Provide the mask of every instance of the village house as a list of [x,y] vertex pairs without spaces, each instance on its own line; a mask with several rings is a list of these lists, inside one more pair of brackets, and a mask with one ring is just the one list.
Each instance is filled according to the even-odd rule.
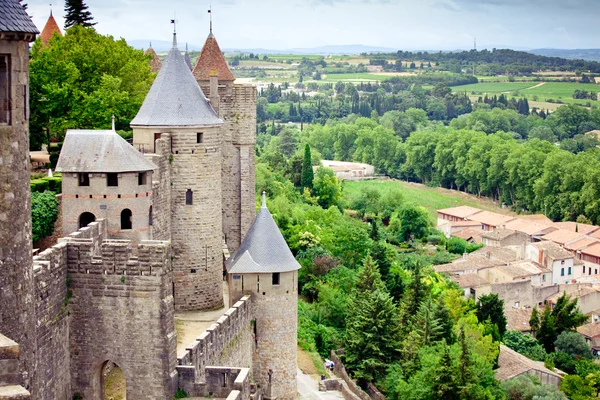
[[465,299],[471,298],[476,301],[480,296],[490,294],[491,292],[491,287],[488,281],[484,278],[475,273],[468,273],[470,274],[454,275],[449,278],[457,283],[461,289],[463,289]]
[[600,323],[596,322],[592,322],[585,325],[581,326],[577,328],[577,332],[583,335],[586,341],[590,347],[593,355],[596,356],[600,355]]
[[556,305],[558,298],[564,294],[577,299],[577,304],[582,313],[586,314],[594,311],[598,309],[598,304],[600,304],[600,292],[597,287],[590,284],[571,284],[567,285],[560,285],[558,292],[546,298],[547,305],[552,308]]
[[547,234],[558,229],[550,224],[546,224],[533,221],[520,217],[520,218],[514,220],[507,223],[505,226],[506,229],[510,229],[524,234],[528,236],[528,241],[531,242],[538,241],[542,240],[542,237]]
[[[358,180],[364,178],[373,177],[375,174],[374,166],[367,164],[350,162],[327,160],[321,160],[321,166],[327,168],[332,169],[335,173],[337,178],[347,180]],[[316,165],[313,169],[315,174],[319,167]]]
[[553,242],[563,247],[566,244],[577,240],[586,235],[585,234],[576,232],[571,230],[563,229],[558,229],[549,233],[548,233],[543,236],[543,240]]
[[505,215],[487,211],[482,211],[468,217],[469,220],[480,222],[482,225],[482,230],[487,231],[491,231],[505,226],[508,222],[513,221],[515,217]]
[[554,242],[542,241],[528,244],[526,250],[526,258],[535,261],[545,267],[552,271],[552,284],[563,283],[570,283],[581,275],[581,270],[575,270],[574,265],[574,259],[573,255]]
[[579,223],[571,221],[567,221],[563,222],[557,222],[552,225],[560,229],[569,230],[569,231],[586,235],[591,234],[600,230],[600,227],[592,225]]
[[515,308],[505,309],[504,312],[507,322],[507,330],[515,330],[524,333],[531,333],[531,328],[529,322],[531,318],[533,308],[529,307],[523,307],[521,308]]
[[466,220],[454,221],[443,220],[437,227],[438,230],[445,234],[446,238],[447,237],[455,236],[455,234],[463,231],[468,229],[473,230],[477,230],[481,235],[481,225],[479,222]]
[[584,264],[582,271],[582,275],[597,275],[600,270],[600,243],[596,243],[585,248],[579,250],[578,253],[579,258]]
[[473,215],[482,211],[482,210],[473,207],[467,206],[460,206],[451,208],[443,209],[437,211],[437,225],[439,226],[446,221],[466,221],[468,217]]
[[479,229],[469,228],[463,230],[455,232],[450,236],[452,237],[456,237],[461,238],[465,240],[470,243],[481,243],[482,239],[481,234],[484,232]]
[[534,361],[524,356],[500,343],[500,354],[498,360],[498,364],[499,368],[495,370],[495,375],[498,380],[502,381],[506,381],[526,374],[530,375],[537,376],[543,384],[552,385],[559,388],[564,373],[557,369],[551,370],[545,367],[544,362]]
[[537,286],[547,286],[551,284],[552,271],[536,262],[529,260],[523,260],[504,265],[494,267],[481,272],[486,274],[485,278],[491,283],[500,283],[517,281],[530,280],[532,285]]
[[485,232],[481,235],[482,241],[486,246],[493,247],[506,247],[513,246],[522,247],[526,245],[530,240],[528,235],[524,233],[509,229],[504,229],[502,228],[491,231]]

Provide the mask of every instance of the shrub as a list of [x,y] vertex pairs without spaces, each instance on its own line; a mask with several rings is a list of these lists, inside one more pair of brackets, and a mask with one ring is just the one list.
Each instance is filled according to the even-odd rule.
[[466,240],[456,237],[452,237],[447,243],[447,248],[450,253],[457,254],[463,254],[466,252],[468,244]]
[[61,193],[62,189],[62,177],[60,176],[53,176],[55,177],[50,177],[42,178],[42,180],[48,182],[48,189],[53,192],[56,193]]
[[42,193],[48,190],[49,188],[49,182],[43,179],[35,179],[30,181],[30,185],[32,193],[33,192],[37,192]]
[[58,201],[56,198],[54,193],[50,192],[41,193],[37,192],[33,192],[31,196],[32,210],[32,224],[33,242],[37,241],[47,236],[51,235],[54,231],[54,224],[56,221],[58,214]]

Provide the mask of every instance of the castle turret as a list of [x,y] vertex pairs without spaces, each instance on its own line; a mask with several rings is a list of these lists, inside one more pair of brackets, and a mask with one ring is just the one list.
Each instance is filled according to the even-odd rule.
[[184,54],[184,58],[186,63],[190,69],[191,70],[193,70],[193,66],[192,65],[191,60],[188,49],[188,45],[186,42],[186,49]]
[[222,221],[225,238],[230,252],[237,250],[255,215],[255,197],[254,150],[256,139],[256,88],[251,85],[240,85],[234,84],[235,77],[229,68],[213,33],[211,23],[211,30],[194,68],[194,76],[205,92],[209,94],[211,102],[224,122],[222,133],[222,179],[223,185],[222,198],[223,210]]
[[138,151],[113,130],[67,130],[64,142],[56,170],[63,173],[62,190],[62,235],[66,236],[98,219],[106,219],[110,238],[131,240],[136,244],[143,240],[152,240],[153,211],[152,206],[153,197],[152,182],[152,172],[157,168]]
[[[221,127],[223,123],[211,106],[178,49],[175,34],[172,47],[138,114],[131,123],[134,133],[134,146],[150,153],[157,153],[168,160],[167,166],[170,170],[170,237],[154,237],[163,240],[172,240],[174,255],[173,261],[175,305],[177,310],[195,310],[223,306],[222,278],[223,270],[222,241],[221,179]],[[166,141],[166,146],[157,146],[159,142]]]
[[55,35],[62,36],[62,33],[56,21],[53,16],[51,11],[48,19],[40,35],[40,37],[44,45],[47,45],[50,39]]
[[295,259],[267,207],[264,192],[262,206],[238,251],[227,261],[228,279],[231,305],[245,294],[252,294],[253,314],[255,318],[255,350],[253,354],[253,377],[265,389],[267,397],[272,399],[289,400],[296,399],[297,395],[296,373],[297,369],[297,340],[298,272],[300,265]]
[[152,45],[150,42],[150,47],[146,49],[144,53],[147,55],[151,55],[152,59],[150,60],[150,64],[152,72],[157,73],[159,72],[162,67],[162,63],[154,49],[153,50]]
[[[29,92],[29,42],[33,41],[39,32],[22,6],[17,0],[0,0],[0,174],[2,181],[0,188],[0,333],[20,345],[19,367],[17,371],[11,371],[17,382],[0,382],[0,386],[7,384],[26,386],[35,397],[36,390],[35,385],[36,368],[34,357],[36,346],[35,330],[36,324],[34,302],[38,299],[34,294],[32,259],[32,234],[30,193],[28,124],[29,110],[28,106]],[[1,364],[6,367],[10,369],[13,364]],[[24,372],[22,378],[18,372]]]

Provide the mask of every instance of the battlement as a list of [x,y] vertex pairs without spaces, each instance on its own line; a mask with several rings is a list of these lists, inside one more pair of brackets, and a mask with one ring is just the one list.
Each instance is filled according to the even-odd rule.
[[222,375],[223,371],[217,367],[225,367],[227,370],[224,378],[226,383],[231,379],[229,390],[239,390],[243,393],[247,393],[247,386],[249,370],[243,367],[250,367],[251,363],[252,341],[252,320],[251,297],[245,296],[228,310],[210,327],[183,351],[178,356],[177,370],[179,377],[179,386],[189,393],[203,395],[214,392],[211,382],[215,381],[215,375]]

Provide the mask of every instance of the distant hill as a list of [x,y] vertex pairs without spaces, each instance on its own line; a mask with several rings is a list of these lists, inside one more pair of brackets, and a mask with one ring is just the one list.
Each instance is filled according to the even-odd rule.
[[582,59],[588,61],[595,61],[600,62],[600,49],[534,49],[529,51],[530,53],[543,56],[552,57],[557,57],[574,60],[578,59]]

